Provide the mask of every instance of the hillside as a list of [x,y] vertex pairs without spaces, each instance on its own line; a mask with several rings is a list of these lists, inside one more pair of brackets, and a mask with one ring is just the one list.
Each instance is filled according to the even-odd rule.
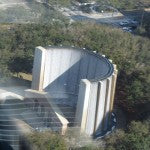
[[42,22],[47,23],[53,21],[57,21],[65,19],[66,18],[62,15],[52,7],[48,6],[41,1],[37,0],[1,0],[0,5],[0,23],[37,23]]

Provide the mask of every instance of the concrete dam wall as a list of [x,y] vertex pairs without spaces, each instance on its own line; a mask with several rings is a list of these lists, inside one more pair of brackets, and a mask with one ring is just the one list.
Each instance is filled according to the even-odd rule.
[[74,122],[74,126],[78,126],[81,132],[85,133],[88,135],[97,135],[105,131],[107,131],[111,123],[111,115],[113,107],[114,98],[116,81],[117,77],[117,73],[116,66],[112,64],[112,61],[98,54],[84,49],[80,49],[72,47],[54,47],[50,46],[45,48],[41,47],[36,47],[35,53],[33,71],[32,90],[38,91],[47,93],[48,97],[50,103],[53,102],[59,107],[61,105],[67,105],[71,107],[75,110]]

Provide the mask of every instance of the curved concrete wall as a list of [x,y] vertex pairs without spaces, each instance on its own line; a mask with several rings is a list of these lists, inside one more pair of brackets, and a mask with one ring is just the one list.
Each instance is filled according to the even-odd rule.
[[81,131],[91,135],[107,130],[110,117],[110,113],[112,109],[117,75],[117,71],[114,66],[109,60],[102,56],[92,52],[86,51],[88,50],[79,49],[64,47],[46,47],[48,48],[37,47],[35,53],[33,72],[32,89],[40,91],[45,91],[49,93],[52,97],[57,98],[63,98],[71,95],[70,101],[65,102],[72,105],[77,105],[76,114],[76,119],[77,125],[81,127]]
[[96,82],[92,82],[86,79],[81,80],[80,85],[78,100],[76,114],[76,121],[78,126],[81,126],[81,132],[85,132],[89,135],[91,135],[95,134],[95,135],[99,134],[108,130],[108,126],[110,125],[110,120],[113,106],[113,102],[115,89],[117,74],[117,70],[115,70],[113,74],[114,75],[112,75],[106,79]]
[[[39,85],[40,90],[49,91],[47,92],[52,92],[52,93],[56,91],[62,93],[78,94],[79,84],[81,79],[96,80],[104,78],[111,75],[113,66],[112,65],[107,59],[103,57],[85,50],[81,50],[72,48],[63,48],[49,47],[45,49],[41,47],[37,47],[39,48],[36,48],[34,64],[33,79],[32,87],[35,89],[38,87],[37,84],[38,79],[42,80]],[[40,74],[35,71],[35,70],[39,70],[40,73]],[[39,66],[41,66],[41,67],[40,71]],[[38,60],[43,60],[43,63],[42,61]],[[40,75],[40,77],[37,76]]]

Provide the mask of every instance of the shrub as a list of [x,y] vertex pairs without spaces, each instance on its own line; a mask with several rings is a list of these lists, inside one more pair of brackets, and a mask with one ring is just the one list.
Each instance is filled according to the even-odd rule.
[[67,147],[64,140],[61,135],[52,133],[50,132],[35,132],[29,135],[28,136],[27,138],[30,144],[33,148],[33,150],[66,150],[67,148]]

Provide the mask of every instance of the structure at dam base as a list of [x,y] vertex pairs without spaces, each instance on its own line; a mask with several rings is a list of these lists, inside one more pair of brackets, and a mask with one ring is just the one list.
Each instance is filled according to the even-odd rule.
[[116,65],[112,64],[112,61],[107,59],[106,57],[90,51],[84,49],[80,49],[72,47],[55,47],[49,46],[45,48],[41,47],[37,47],[35,51],[34,63],[33,68],[33,76],[31,89],[26,90],[26,99],[27,99],[33,102],[31,107],[39,106],[37,111],[39,114],[44,112],[44,119],[46,116],[50,119],[47,123],[53,130],[57,131],[59,130],[64,135],[68,127],[79,127],[80,132],[86,134],[90,136],[97,136],[101,135],[109,130],[113,125],[112,120],[114,119],[112,115],[115,91],[117,76],[117,72]]

